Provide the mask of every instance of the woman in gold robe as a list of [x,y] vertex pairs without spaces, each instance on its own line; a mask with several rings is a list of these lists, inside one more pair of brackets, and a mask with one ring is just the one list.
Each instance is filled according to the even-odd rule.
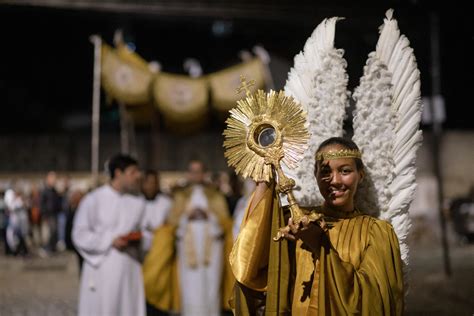
[[[399,315],[403,314],[404,296],[402,264],[397,236],[389,222],[365,215],[353,205],[358,185],[364,179],[364,169],[359,149],[351,140],[335,137],[322,143],[316,153],[316,164],[315,173],[320,191],[325,201],[323,205],[307,209],[307,212],[324,213],[324,221],[318,223],[305,221],[296,225],[289,219],[285,228],[279,229],[286,222],[285,209],[281,209],[274,185],[263,182],[258,184],[245,215],[240,232],[230,256],[231,267],[237,282],[232,303],[235,315],[296,315],[300,316],[327,315]],[[271,241],[278,230],[285,239],[279,242]]]

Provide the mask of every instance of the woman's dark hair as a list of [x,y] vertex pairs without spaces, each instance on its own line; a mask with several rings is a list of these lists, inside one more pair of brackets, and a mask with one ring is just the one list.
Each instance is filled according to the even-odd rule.
[[[360,151],[359,147],[350,139],[348,139],[341,137],[332,137],[328,139],[327,139],[320,144],[316,152],[316,154],[318,153],[324,148],[331,145],[339,145],[347,149]],[[356,163],[357,170],[363,170],[364,166],[362,160],[359,158],[354,158]]]
[[114,179],[115,175],[115,170],[118,169],[122,171],[123,171],[128,167],[132,165],[138,165],[138,163],[135,159],[128,155],[121,154],[117,154],[111,158],[110,159],[107,164],[107,171],[108,171],[111,178],[112,179]]

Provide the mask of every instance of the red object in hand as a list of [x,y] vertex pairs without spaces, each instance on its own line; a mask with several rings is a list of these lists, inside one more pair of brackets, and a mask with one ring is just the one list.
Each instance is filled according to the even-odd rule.
[[138,241],[142,238],[142,234],[141,231],[133,231],[135,232],[131,232],[128,234],[123,236],[122,238],[128,241]]

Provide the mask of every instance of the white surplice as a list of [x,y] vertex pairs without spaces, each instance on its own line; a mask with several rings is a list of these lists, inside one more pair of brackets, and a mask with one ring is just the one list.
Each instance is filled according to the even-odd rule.
[[85,196],[78,209],[74,221],[72,235],[74,244],[84,259],[80,285],[78,315],[91,316],[138,316],[145,315],[145,307],[144,288],[140,262],[126,251],[119,251],[111,245],[116,237],[138,230],[142,229],[145,216],[145,201],[142,197],[138,197],[128,194],[121,194],[109,185],[104,185]]
[[152,244],[153,240],[154,231],[163,225],[165,221],[169,214],[172,205],[172,201],[169,197],[164,194],[159,194],[152,200],[146,201],[146,212],[145,216],[143,220],[143,225],[144,229],[143,231],[142,248],[145,252],[149,250]]
[[[177,241],[178,260],[179,278],[181,293],[181,316],[220,316],[220,289],[223,265],[223,241],[222,237],[223,231],[219,224],[216,216],[208,211],[208,202],[202,186],[194,186],[187,209],[200,208],[207,211],[207,219],[190,220],[186,211],[181,218],[177,232],[178,242]],[[197,261],[197,267],[190,267],[187,255],[185,242],[186,238],[185,234],[192,234],[192,245],[194,248]],[[209,263],[205,264],[206,248],[206,243],[209,239],[211,243]]]

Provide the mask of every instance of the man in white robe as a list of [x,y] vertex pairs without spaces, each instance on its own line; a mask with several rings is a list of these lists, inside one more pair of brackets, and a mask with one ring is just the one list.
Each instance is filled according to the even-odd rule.
[[127,155],[117,155],[110,160],[108,167],[111,178],[110,183],[100,187],[85,196],[81,202],[74,220],[72,235],[73,243],[84,259],[80,284],[78,315],[91,316],[127,316],[131,315],[138,316],[145,315],[145,307],[144,288],[140,262],[138,261],[140,232],[145,224],[145,200],[136,194],[139,190],[141,173],[135,160]]

